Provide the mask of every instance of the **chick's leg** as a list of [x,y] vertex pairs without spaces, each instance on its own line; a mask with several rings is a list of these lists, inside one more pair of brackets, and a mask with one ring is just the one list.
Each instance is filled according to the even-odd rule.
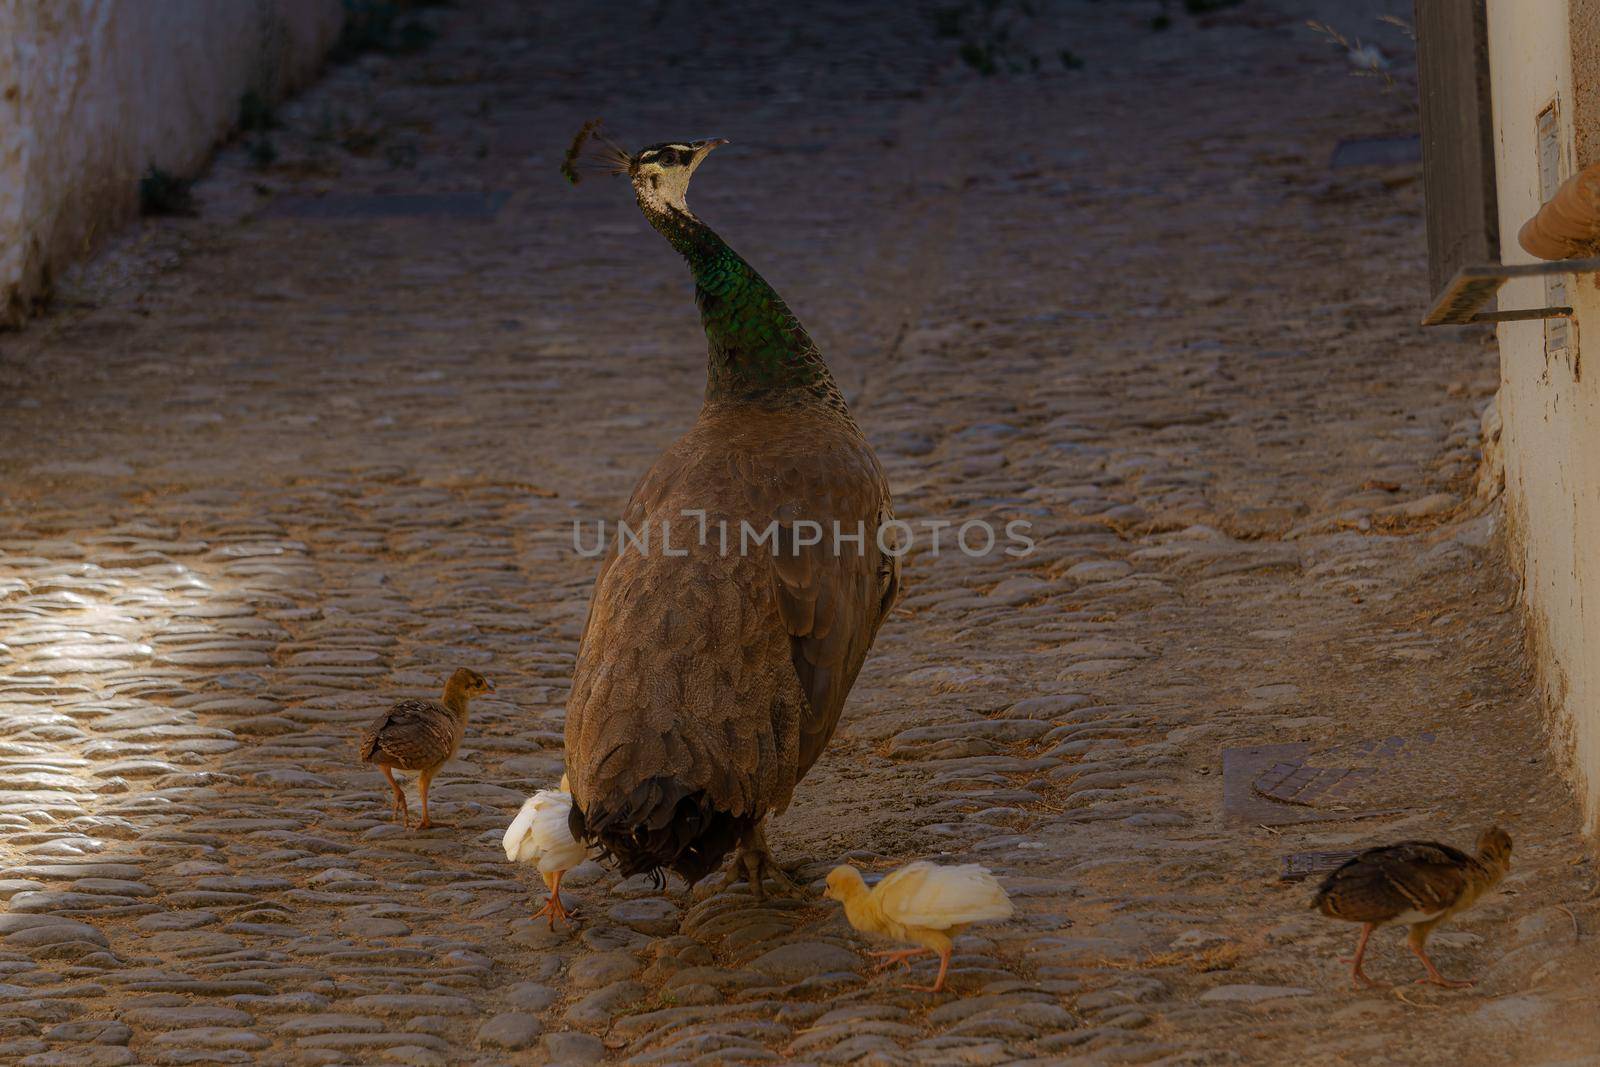
[[940,965],[935,982],[930,986],[906,986],[907,989],[934,993],[941,992],[944,988],[953,948],[952,942],[948,938],[940,936],[934,944],[929,947],[938,952],[940,959]]
[[910,959],[931,950],[920,947],[912,949],[874,951],[866,954],[879,960],[875,965],[874,972],[880,973],[898,962],[910,970]]
[[398,815],[405,827],[410,828],[408,808],[404,791],[394,777],[392,769],[389,765],[380,765],[383,773],[387,779],[393,790],[394,798],[392,805],[392,814]]
[[439,768],[435,767],[421,770],[419,776],[419,790],[422,813],[418,829],[426,829],[434,827],[445,827],[450,824],[432,821],[429,816],[428,800],[429,788],[432,779]]
[[778,895],[792,897],[801,896],[801,890],[778,865],[765,839],[764,821],[756,825],[741,844],[740,850],[722,885],[726,887],[740,880],[741,871],[757,900],[766,900],[766,892],[763,882],[765,877],[771,877],[778,887]]
[[1422,963],[1427,972],[1427,977],[1417,980],[1418,983],[1429,983],[1448,988],[1470,988],[1476,983],[1472,980],[1452,980],[1443,976],[1425,952],[1425,943],[1434,923],[1418,923],[1413,926],[1407,940],[1410,948]]
[[1372,988],[1381,985],[1365,975],[1362,969],[1362,963],[1369,939],[1375,928],[1375,924],[1367,923],[1363,927],[1354,956],[1348,961],[1352,964],[1350,974],[1352,986],[1356,988]]
[[549,896],[543,908],[534,914],[534,919],[543,916],[547,917],[549,928],[553,931],[557,917],[569,924],[573,913],[564,906],[559,896],[559,886],[563,873],[559,871],[552,874],[545,874],[544,876],[549,892]]

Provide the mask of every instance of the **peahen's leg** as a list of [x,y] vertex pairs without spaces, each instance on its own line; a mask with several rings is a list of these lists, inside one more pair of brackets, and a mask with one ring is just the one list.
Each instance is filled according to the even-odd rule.
[[722,884],[724,888],[735,883],[742,877],[749,882],[753,893],[758,900],[766,899],[764,879],[769,877],[778,885],[778,895],[792,897],[801,895],[800,887],[795,884],[779,866],[766,842],[763,822],[757,824],[747,835],[741,845],[736,858]]

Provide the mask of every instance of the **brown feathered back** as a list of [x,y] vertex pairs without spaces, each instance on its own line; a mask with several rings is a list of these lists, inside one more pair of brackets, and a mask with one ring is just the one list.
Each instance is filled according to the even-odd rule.
[[494,692],[494,684],[479,673],[468,668],[459,668],[447,679],[442,700],[403,699],[374,719],[363,734],[359,748],[362,761],[404,769],[420,769],[439,766],[453,756],[464,735],[471,698],[479,693]]
[[1479,855],[1473,856],[1440,842],[1411,841],[1370,849],[1355,856],[1328,875],[1313,898],[1310,907],[1330,917],[1357,922],[1380,924],[1393,921],[1413,922],[1462,909],[1498,882],[1510,864],[1511,840],[1503,830],[1493,826],[1479,838]]
[[440,702],[425,700],[405,700],[397,703],[371,723],[363,736],[360,748],[362,759],[366,762],[413,770],[437,766],[448,760],[461,740],[465,721]]
[[[890,516],[887,482],[870,448],[847,416],[826,409],[754,410],[746,405],[708,403],[694,427],[662,456],[637,486],[622,519],[632,531],[649,530],[650,550],[614,549],[602,563],[575,670],[565,730],[576,827],[610,851],[628,872],[666,866],[695,877],[714,867],[744,828],[787,805],[795,785],[818,758],[837,725],[841,709],[899,584],[895,560],[876,546],[878,525]],[[805,519],[822,525],[822,544],[797,546],[811,536]],[[848,536],[863,531],[862,543],[832,539],[835,521]],[[660,542],[663,523],[671,525],[671,552]],[[700,544],[700,526],[695,511],[705,512],[706,540]]]

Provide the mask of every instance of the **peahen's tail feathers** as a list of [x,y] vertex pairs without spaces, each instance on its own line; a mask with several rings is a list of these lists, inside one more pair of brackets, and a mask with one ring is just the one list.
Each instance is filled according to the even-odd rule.
[[593,842],[627,876],[670,869],[692,884],[713,871],[757,822],[753,815],[736,816],[719,809],[702,790],[692,790],[670,777],[651,777],[625,796],[591,800],[587,812],[574,803],[569,816],[570,831],[577,840]]

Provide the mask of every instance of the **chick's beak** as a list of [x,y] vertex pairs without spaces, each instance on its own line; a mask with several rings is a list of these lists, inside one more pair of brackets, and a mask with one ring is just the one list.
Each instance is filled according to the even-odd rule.
[[485,678],[483,682],[484,691],[492,693],[496,691],[496,687],[494,682],[491,679]]
[[698,142],[694,145],[697,158],[702,158],[715,148],[729,143],[728,139],[714,138]]

